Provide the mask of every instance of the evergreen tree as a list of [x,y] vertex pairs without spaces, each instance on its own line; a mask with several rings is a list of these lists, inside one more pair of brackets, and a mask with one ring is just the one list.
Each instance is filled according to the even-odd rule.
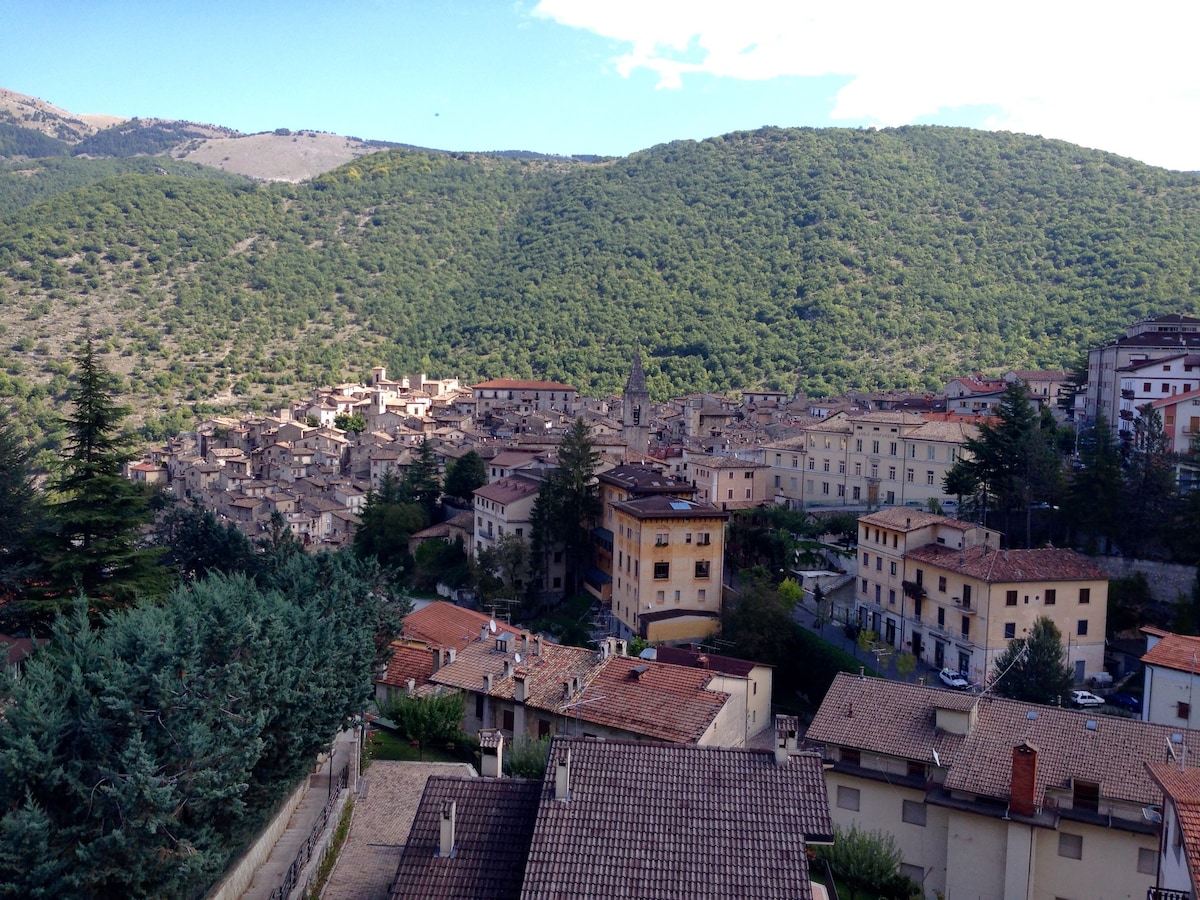
[[1026,702],[1048,704],[1065,703],[1073,684],[1073,672],[1065,661],[1061,634],[1052,620],[1044,616],[1038,618],[1029,635],[1011,640],[1006,650],[998,657],[993,666],[991,686],[997,694]]
[[487,483],[486,466],[483,459],[476,451],[471,450],[458,459],[448,463],[445,482],[445,494],[449,496],[470,502],[474,491]]
[[36,570],[35,543],[43,525],[43,509],[42,496],[35,484],[31,464],[33,453],[32,448],[19,438],[11,425],[0,426],[0,510],[4,511],[0,519],[0,602],[17,597],[25,590],[27,578]]
[[116,402],[112,375],[100,364],[90,337],[76,357],[76,381],[69,394],[71,412],[64,418],[68,435],[62,468],[52,487],[59,499],[49,506],[51,533],[47,552],[52,587],[61,594],[85,592],[94,603],[110,606],[128,605],[140,593],[155,594],[164,590],[169,574],[157,564],[159,549],[141,546],[140,529],[153,518],[148,493],[122,476],[123,465],[131,459],[130,438],[120,427],[128,411]]
[[1123,512],[1121,505],[1122,477],[1120,452],[1110,429],[1103,417],[1098,417],[1094,427],[1081,434],[1078,443],[1078,467],[1074,469],[1068,483],[1066,498],[1067,517],[1076,532],[1076,540],[1082,540],[1088,553],[1110,552],[1112,542],[1120,532]]
[[595,475],[601,457],[593,444],[589,427],[580,416],[564,436],[558,448],[558,464],[541,486],[535,506],[539,553],[546,554],[555,541],[562,543],[566,566],[566,585],[569,593],[575,593],[579,588],[581,571],[586,564],[590,547],[590,529],[601,513],[598,485]]
[[428,522],[437,522],[438,506],[442,491],[438,464],[428,439],[422,441],[416,458],[409,466],[405,472],[400,485],[401,496],[408,502],[418,504],[424,511]]
[[1121,545],[1124,555],[1134,557],[1161,555],[1164,551],[1164,541],[1179,513],[1177,482],[1175,469],[1177,457],[1171,448],[1171,441],[1164,431],[1161,413],[1150,404],[1139,407],[1133,426],[1133,437],[1125,447],[1124,475],[1120,507]]
[[412,569],[412,561],[408,546],[410,536],[428,527],[430,521],[424,507],[407,499],[408,491],[392,472],[388,472],[381,479],[379,489],[368,493],[354,537],[354,551],[362,558],[373,557],[382,566],[395,572]]

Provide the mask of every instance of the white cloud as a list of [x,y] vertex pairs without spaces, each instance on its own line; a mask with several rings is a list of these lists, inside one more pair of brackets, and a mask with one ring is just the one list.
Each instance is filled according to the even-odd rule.
[[540,0],[533,13],[568,27],[585,29],[629,46],[612,61],[615,72],[625,77],[641,69],[656,73],[660,89],[683,89],[689,76],[698,73],[743,80],[840,75],[852,79],[837,95],[832,119],[900,125],[966,106],[997,107],[987,127],[1039,134],[1116,152],[1167,167],[1200,169],[1200,67],[1194,64],[1193,38],[1200,29],[1200,5],[1153,1],[1136,7],[1039,0],[984,5],[959,2],[812,2],[808,0],[741,0],[735,3],[689,0]]

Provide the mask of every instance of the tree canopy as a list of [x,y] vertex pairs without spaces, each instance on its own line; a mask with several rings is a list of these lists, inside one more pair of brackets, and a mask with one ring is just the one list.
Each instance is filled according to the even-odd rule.
[[1028,635],[1011,640],[1007,648],[996,660],[993,666],[991,683],[996,693],[1012,699],[1041,704],[1060,704],[1066,702],[1074,681],[1073,671],[1066,663],[1061,634],[1052,620],[1047,617],[1039,617]]

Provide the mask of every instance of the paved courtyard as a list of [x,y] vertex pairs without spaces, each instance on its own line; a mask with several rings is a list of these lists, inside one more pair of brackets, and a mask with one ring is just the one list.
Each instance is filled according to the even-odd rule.
[[475,774],[470,765],[387,761],[374,761],[364,773],[364,793],[356,797],[351,829],[322,895],[323,900],[385,900],[427,779],[432,775],[452,775],[467,776]]

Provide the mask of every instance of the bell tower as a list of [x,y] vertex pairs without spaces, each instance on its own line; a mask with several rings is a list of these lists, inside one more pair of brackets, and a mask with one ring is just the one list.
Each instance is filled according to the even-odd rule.
[[625,387],[622,399],[622,416],[623,434],[627,448],[627,454],[640,458],[646,454],[648,449],[650,404],[648,391],[640,357],[640,350],[635,350],[632,368]]

